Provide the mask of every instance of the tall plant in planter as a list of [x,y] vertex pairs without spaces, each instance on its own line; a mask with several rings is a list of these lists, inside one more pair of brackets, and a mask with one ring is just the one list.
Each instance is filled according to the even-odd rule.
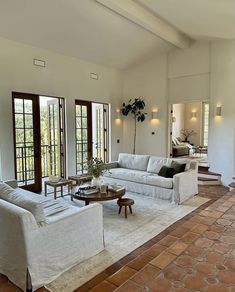
[[123,107],[122,107],[121,111],[124,116],[128,116],[130,114],[134,120],[134,135],[133,140],[134,138],[133,150],[133,154],[135,154],[136,148],[136,138],[137,126],[137,122],[142,122],[145,120],[147,113],[144,113],[143,111],[145,107],[145,103],[143,99],[140,96],[139,98],[131,99],[130,99],[128,103],[123,103]]

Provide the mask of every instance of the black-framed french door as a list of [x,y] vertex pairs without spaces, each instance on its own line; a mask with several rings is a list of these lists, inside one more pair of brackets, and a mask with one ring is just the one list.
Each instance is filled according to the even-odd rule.
[[75,126],[76,134],[75,132],[76,150],[76,170],[77,174],[86,172],[87,162],[92,156],[92,106],[91,102],[87,101],[77,100],[75,102]]
[[65,135],[65,121],[64,98],[54,97],[49,97],[32,94],[14,92],[12,93],[13,107],[13,124],[14,142],[15,164],[15,176],[20,187],[36,192],[40,192],[42,188],[42,179],[49,176],[65,177],[66,154]]
[[13,124],[14,146],[15,168],[15,176],[18,182],[19,186],[28,190],[36,192],[41,192],[41,165],[40,120],[40,116],[39,99],[38,95],[12,92],[13,104]]
[[92,146],[93,144],[92,151],[92,156],[96,158],[102,159],[104,162],[108,162],[109,156],[109,105],[105,103],[92,102]]
[[47,102],[47,118],[48,122],[47,133],[48,140],[47,145],[48,156],[47,163],[47,176],[56,176],[65,177],[65,152],[66,154],[65,147],[65,140],[64,131],[65,127],[64,106],[64,99],[60,98],[50,98]]
[[95,102],[80,100],[75,100],[75,127],[76,135],[75,133],[76,149],[76,170],[77,174],[83,173],[87,172],[87,162],[91,157],[98,158],[102,159],[104,162],[108,162],[109,156],[109,105],[107,104]]

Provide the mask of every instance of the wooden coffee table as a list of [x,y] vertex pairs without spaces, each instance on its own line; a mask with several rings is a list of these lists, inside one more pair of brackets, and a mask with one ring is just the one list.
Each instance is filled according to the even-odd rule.
[[121,189],[121,190],[116,192],[108,190],[107,193],[102,193],[98,192],[94,194],[90,194],[88,195],[80,193],[78,194],[71,194],[71,200],[75,199],[83,201],[85,201],[85,205],[89,205],[90,202],[106,201],[111,200],[117,200],[124,196],[125,194],[125,189]]

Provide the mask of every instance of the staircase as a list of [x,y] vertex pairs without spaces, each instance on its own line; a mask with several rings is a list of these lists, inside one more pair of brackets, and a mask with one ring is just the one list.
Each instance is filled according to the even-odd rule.
[[[198,184],[201,185],[220,185],[221,183],[221,174],[209,171],[209,166],[204,164],[205,165],[200,165],[199,163],[198,172]],[[234,183],[234,189],[235,187],[235,181]]]

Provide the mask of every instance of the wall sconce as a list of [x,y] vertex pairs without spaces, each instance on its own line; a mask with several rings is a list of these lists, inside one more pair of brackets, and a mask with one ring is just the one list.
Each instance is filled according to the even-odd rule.
[[154,120],[158,119],[158,111],[152,111],[152,120]]
[[197,116],[197,112],[191,112],[191,118],[196,118]]
[[176,121],[176,117],[173,116],[172,119],[172,123],[175,123]]
[[121,118],[121,113],[119,109],[116,110],[116,114],[115,118],[116,120],[120,120]]
[[222,107],[221,106],[217,106],[216,109],[216,116],[222,116]]

